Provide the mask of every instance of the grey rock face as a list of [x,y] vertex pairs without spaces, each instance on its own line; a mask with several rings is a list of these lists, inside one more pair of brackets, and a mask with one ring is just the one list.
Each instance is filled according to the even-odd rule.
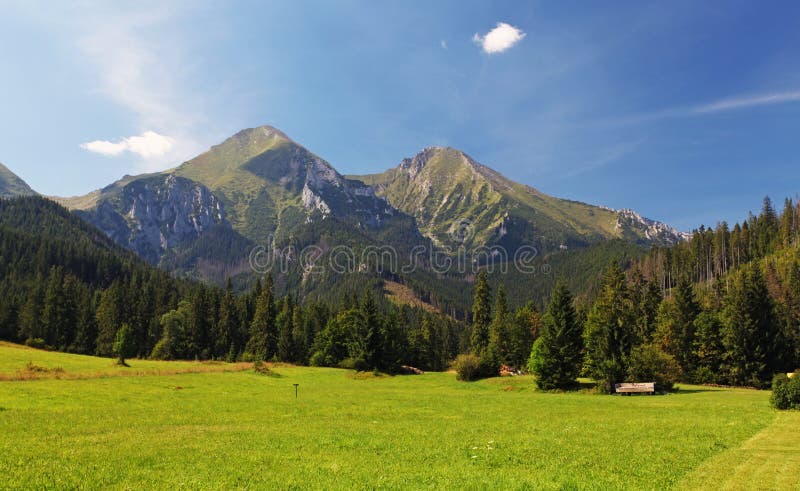
[[99,228],[117,243],[129,248],[148,261],[157,264],[166,251],[196,238],[205,231],[218,224],[230,226],[226,219],[222,203],[208,188],[190,180],[172,175],[159,175],[135,181],[123,187],[118,194],[99,203],[95,210],[80,212],[81,216]]

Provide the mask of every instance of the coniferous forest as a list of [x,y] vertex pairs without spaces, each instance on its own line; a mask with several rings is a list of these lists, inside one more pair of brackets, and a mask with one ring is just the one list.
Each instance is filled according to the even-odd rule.
[[798,245],[798,205],[787,199],[778,213],[766,198],[760,212],[731,227],[724,223],[694,231],[691,239],[670,247],[654,247],[644,256],[621,265],[613,260],[604,274],[573,292],[560,280],[543,314],[530,302],[513,309],[502,283],[482,272],[474,282],[472,311],[467,322],[418,308],[392,304],[383,294],[381,279],[368,277],[341,290],[338,302],[310,301],[290,294],[276,297],[272,276],[263,276],[247,293],[235,294],[229,280],[225,289],[176,278],[147,264],[62,207],[41,197],[24,197],[0,201],[0,338],[66,352],[112,356],[121,329],[130,340],[130,356],[170,359],[271,360],[304,364],[396,372],[403,364],[434,371],[447,369],[458,354],[472,353],[478,376],[495,375],[501,365],[534,370],[544,388],[568,388],[578,375],[590,376],[609,391],[616,381],[657,378],[667,389],[675,381],[764,387],[775,373],[789,371],[800,365],[800,249]]

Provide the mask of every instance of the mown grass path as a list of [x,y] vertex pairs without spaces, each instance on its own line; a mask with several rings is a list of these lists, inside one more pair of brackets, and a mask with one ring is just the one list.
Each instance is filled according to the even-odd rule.
[[744,490],[800,490],[800,411],[778,412],[772,423],[739,446],[724,452],[706,461],[680,483],[679,488],[685,489]]

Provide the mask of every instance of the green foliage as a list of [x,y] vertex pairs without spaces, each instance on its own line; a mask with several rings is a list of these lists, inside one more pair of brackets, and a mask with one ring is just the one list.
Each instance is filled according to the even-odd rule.
[[725,369],[730,383],[737,385],[765,386],[776,372],[782,367],[783,341],[780,326],[775,316],[774,305],[760,269],[757,265],[744,265],[734,277],[727,296],[723,313],[723,343],[726,349]]
[[277,337],[275,321],[275,313],[272,276],[267,276],[266,283],[256,300],[255,312],[250,327],[250,337],[246,346],[246,351],[252,355],[254,359],[267,360],[272,358],[276,352]]
[[698,363],[693,376],[694,381],[698,383],[720,383],[723,379],[721,370],[725,355],[725,349],[723,345],[721,336],[722,324],[717,313],[713,311],[702,311],[695,320],[694,324],[695,336],[693,354]]
[[453,362],[451,367],[456,373],[457,379],[461,381],[474,381],[484,377],[484,367],[480,358],[473,354],[462,354],[457,356]]
[[151,354],[151,358],[161,360],[169,360],[182,358],[186,358],[188,345],[187,334],[191,305],[186,301],[182,301],[176,309],[166,313],[161,318],[161,322],[162,334],[161,338],[155,346]]
[[492,364],[499,367],[502,364],[512,364],[510,353],[511,333],[511,326],[512,316],[509,312],[505,290],[501,285],[498,289],[492,314],[492,320],[489,326],[489,343],[487,349],[487,355],[492,360]]
[[547,390],[559,389],[564,390],[576,387],[583,360],[583,344],[582,329],[573,305],[572,295],[563,283],[559,283],[554,292],[548,309],[542,319],[542,328],[540,337],[535,342],[530,358],[529,368],[537,377],[536,383],[540,389]]
[[118,364],[122,365],[126,365],[125,360],[136,354],[136,347],[131,328],[128,324],[123,324],[117,332],[115,337],[114,350],[118,360]]
[[657,345],[647,344],[633,348],[628,359],[627,382],[655,382],[655,388],[657,392],[663,392],[670,391],[674,388],[674,384],[680,379],[682,373],[680,365],[674,357],[661,350]]
[[789,409],[800,409],[800,372],[795,372],[791,378],[782,373],[775,376],[772,382],[772,393],[770,401],[773,407],[784,410]]
[[623,381],[627,371],[626,360],[635,341],[632,325],[636,324],[633,317],[633,307],[624,275],[618,265],[613,264],[604,276],[603,286],[587,318],[584,336],[587,349],[587,371],[600,385],[601,389],[611,393],[615,384]]
[[659,311],[657,333],[658,343],[665,352],[673,356],[678,362],[685,373],[692,373],[696,367],[697,362],[694,356],[693,344],[695,339],[695,321],[700,312],[700,307],[695,297],[694,288],[687,278],[680,280],[672,293],[672,297],[663,302]]
[[508,347],[508,355],[509,365],[519,368],[524,367],[527,363],[534,341],[539,337],[542,327],[542,318],[533,304],[530,302],[514,312],[511,320]]
[[487,349],[489,342],[489,326],[491,322],[491,291],[488,281],[488,274],[483,270],[477,278],[472,309],[472,317],[470,346],[472,352],[478,354],[482,353]]

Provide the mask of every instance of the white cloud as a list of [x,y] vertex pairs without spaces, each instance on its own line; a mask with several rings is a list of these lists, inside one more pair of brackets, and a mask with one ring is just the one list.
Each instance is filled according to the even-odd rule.
[[440,43],[441,48],[447,50],[445,49],[449,49],[448,48],[447,44],[445,40],[441,40]]
[[500,22],[494,29],[482,36],[477,33],[473,35],[473,40],[476,44],[480,45],[484,52],[488,54],[492,54],[504,52],[512,47],[522,40],[527,35],[522,30],[507,23]]
[[115,143],[107,140],[97,140],[81,144],[81,148],[89,151],[107,156],[117,156],[127,152],[133,153],[145,159],[150,159],[165,156],[174,146],[174,139],[157,133],[153,131],[146,131],[140,135],[124,138],[120,141]]

